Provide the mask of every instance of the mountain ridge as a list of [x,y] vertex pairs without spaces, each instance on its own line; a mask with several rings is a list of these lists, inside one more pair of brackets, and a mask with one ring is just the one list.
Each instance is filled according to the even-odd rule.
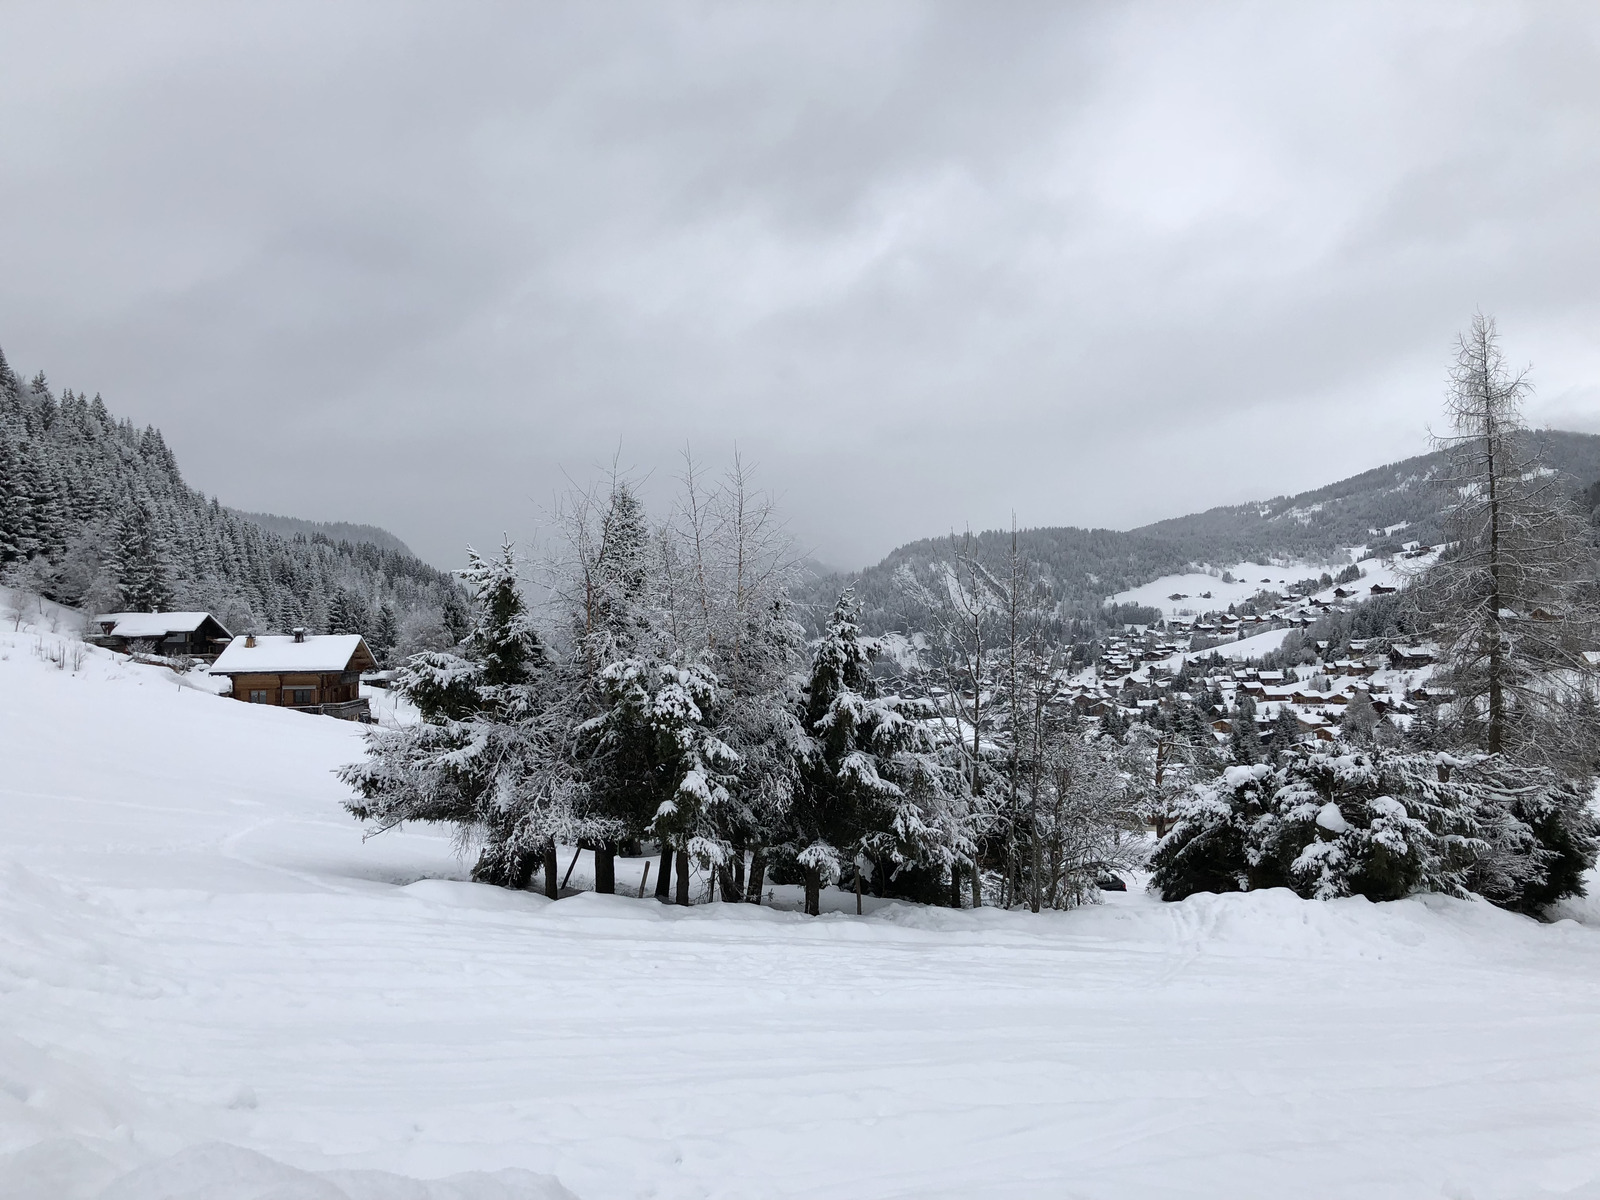
[[338,521],[321,521],[239,509],[229,507],[229,511],[270,531],[289,538],[299,535],[309,538],[322,537],[336,543],[341,541],[356,544],[365,543],[411,558],[419,558],[411,548],[396,535],[379,526],[369,524]]
[[[1195,565],[1223,567],[1246,561],[1297,561],[1333,567],[1349,563],[1348,547],[1366,546],[1371,554],[1399,550],[1401,540],[1442,541],[1437,490],[1428,482],[1443,461],[1443,452],[1435,451],[1386,464],[1298,494],[1207,509],[1125,530],[1044,525],[1016,531],[1019,554],[1030,562],[1037,583],[1054,598],[1061,619],[1096,621],[1107,598]],[[924,605],[907,595],[906,583],[933,585],[936,566],[952,558],[952,538],[948,535],[907,542],[862,571],[818,574],[801,581],[794,597],[804,620],[817,627],[844,586],[853,586],[861,604],[863,629],[872,634],[920,628],[929,616]],[[1536,430],[1530,434],[1544,461],[1577,493],[1600,482],[1600,435],[1558,430]],[[1007,563],[1012,530],[984,530],[971,535],[979,561],[993,571]],[[1382,532],[1404,528],[1403,540]]]

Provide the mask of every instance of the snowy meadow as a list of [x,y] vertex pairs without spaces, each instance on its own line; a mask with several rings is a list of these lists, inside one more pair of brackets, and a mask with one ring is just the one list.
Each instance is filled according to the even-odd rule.
[[23,1198],[357,1198],[906,1197],[1539,1197],[1600,1195],[1600,915],[1584,901],[1544,925],[1477,902],[1430,897],[1385,904],[1304,901],[1280,890],[1162,902],[1136,890],[1075,911],[1037,914],[926,908],[829,894],[821,919],[780,907],[713,903],[682,909],[628,895],[643,862],[618,862],[618,896],[544,897],[472,883],[447,838],[407,829],[363,842],[333,771],[361,753],[359,728],[339,721],[232,702],[92,648],[74,665],[68,636],[25,626],[0,638],[0,1195]]

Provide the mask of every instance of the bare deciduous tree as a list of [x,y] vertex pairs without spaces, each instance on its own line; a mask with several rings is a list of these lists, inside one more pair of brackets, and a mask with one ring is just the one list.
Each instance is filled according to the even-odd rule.
[[[959,539],[951,535],[952,560],[946,567],[941,595],[923,589],[919,596],[928,606],[936,665],[943,678],[948,701],[937,706],[941,718],[951,730],[950,742],[961,756],[972,801],[972,814],[978,819],[985,810],[986,776],[988,770],[983,739],[992,656],[997,639],[993,626],[1002,609],[1003,587],[979,561],[977,541],[969,531]],[[972,907],[982,905],[982,878],[977,854],[970,861]],[[961,863],[952,863],[952,904],[959,907]],[[983,830],[975,828],[972,832],[975,846]]]
[[1451,543],[1411,590],[1416,613],[1441,638],[1448,680],[1456,690],[1458,715],[1469,724],[1481,723],[1483,748],[1492,754],[1510,750],[1549,758],[1559,740],[1561,715],[1577,691],[1593,689],[1593,672],[1583,650],[1593,648],[1597,621],[1592,588],[1595,558],[1593,532],[1567,493],[1567,483],[1542,465],[1521,409],[1532,388],[1527,369],[1513,371],[1506,363],[1493,319],[1477,313],[1469,330],[1459,337],[1446,408],[1451,430],[1434,441],[1449,457],[1442,478]]
[[1143,866],[1146,852],[1142,835],[1143,817],[1137,796],[1129,787],[1114,748],[1088,730],[1068,724],[1047,741],[1039,836],[1042,868],[1038,881],[1043,907],[1070,908],[1092,901],[1100,880],[1112,871]]

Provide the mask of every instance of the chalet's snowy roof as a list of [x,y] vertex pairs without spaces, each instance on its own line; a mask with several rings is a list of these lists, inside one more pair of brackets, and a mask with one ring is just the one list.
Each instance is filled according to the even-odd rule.
[[111,634],[115,636],[136,639],[159,639],[173,633],[193,633],[211,616],[208,612],[197,612],[125,612],[101,614],[95,618],[95,623],[103,627],[107,622],[116,622]]
[[211,667],[211,674],[247,673],[332,672],[345,670],[356,653],[364,644],[361,635],[308,635],[299,643],[290,635],[256,635],[254,646],[248,646],[246,637],[236,636]]

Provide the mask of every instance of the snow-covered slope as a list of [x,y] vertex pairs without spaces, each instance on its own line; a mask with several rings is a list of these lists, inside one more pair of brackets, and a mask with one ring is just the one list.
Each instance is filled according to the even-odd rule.
[[[557,902],[470,885],[444,837],[414,831],[365,841],[342,810],[333,768],[360,752],[357,726],[219,699],[92,651],[77,671],[52,663],[56,635],[0,632],[0,1196],[260,1200],[561,1197],[560,1183],[587,1200],[640,1197],[1477,1197],[1600,1196],[1600,929],[1569,920],[1548,926],[1461,901],[1307,903],[1280,892],[1162,904],[1136,892],[1072,914],[960,913],[895,905],[814,919],[747,905],[664,909],[650,900],[586,895]],[[426,1188],[404,1180],[481,1173]]]
[[[1288,587],[1307,578],[1315,579],[1324,572],[1336,573],[1364,548],[1358,547],[1346,552],[1346,558],[1329,563],[1311,561],[1269,565],[1253,562],[1235,563],[1212,574],[1197,571],[1163,576],[1141,586],[1116,593],[1108,599],[1110,603],[1139,605],[1159,609],[1165,618],[1226,611],[1230,605],[1241,604],[1265,589],[1288,597]],[[1358,563],[1363,574],[1360,580],[1345,586],[1360,597],[1368,595],[1373,584],[1391,588],[1402,586],[1435,560],[1432,554],[1413,559],[1391,557],[1366,559]],[[1301,599],[1333,602],[1335,588],[1331,585]],[[1231,577],[1226,583],[1222,578],[1224,572]]]

